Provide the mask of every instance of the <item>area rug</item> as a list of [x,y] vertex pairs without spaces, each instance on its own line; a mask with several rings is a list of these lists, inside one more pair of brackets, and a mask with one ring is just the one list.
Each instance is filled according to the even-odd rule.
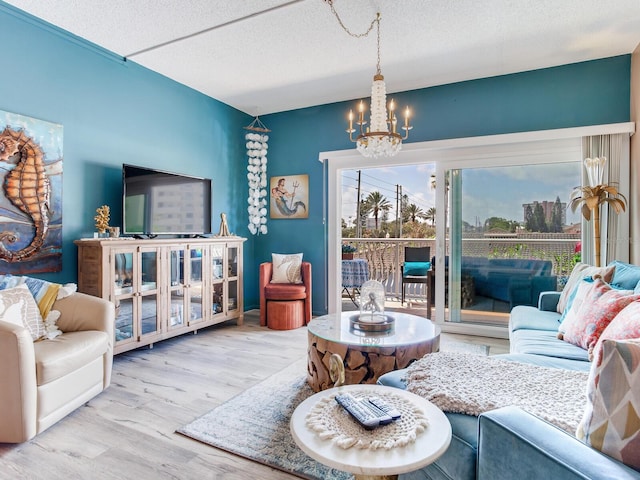
[[[179,428],[177,432],[212,446],[303,478],[314,480],[348,480],[354,478],[351,474],[326,467],[312,459],[300,450],[292,439],[289,429],[289,420],[295,408],[305,399],[314,394],[306,382],[306,359],[302,358],[258,384],[248,389],[185,426]],[[487,346],[451,341],[446,341],[441,343],[441,350],[482,354],[486,355],[489,350]]]

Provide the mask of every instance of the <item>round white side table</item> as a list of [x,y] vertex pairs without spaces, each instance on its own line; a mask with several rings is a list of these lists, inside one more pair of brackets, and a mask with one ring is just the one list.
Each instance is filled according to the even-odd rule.
[[[339,387],[322,391],[306,399],[295,409],[290,422],[290,429],[295,442],[307,455],[328,466],[355,474],[356,480],[375,479],[396,479],[397,475],[419,469],[437,460],[447,449],[451,440],[451,426],[444,413],[433,404],[419,396],[400,389],[377,385],[362,385],[358,384]],[[369,392],[373,391],[376,396],[386,391],[405,398],[423,411],[429,424],[425,430],[417,435],[416,440],[408,445],[387,450],[383,449],[374,450],[353,448],[343,449],[330,440],[324,440],[306,425],[306,418],[311,409],[321,400],[341,392],[347,392],[356,395],[364,391]]]

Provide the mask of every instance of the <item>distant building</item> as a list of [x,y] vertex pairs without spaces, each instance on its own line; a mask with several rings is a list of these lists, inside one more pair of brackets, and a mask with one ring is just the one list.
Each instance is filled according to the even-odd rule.
[[[526,224],[526,215],[527,209],[529,206],[533,212],[537,204],[541,204],[547,224],[551,223],[552,214],[555,201],[546,201],[538,202],[536,201],[532,203],[523,204],[523,219]],[[562,225],[566,225],[566,211],[567,205],[565,202],[561,202],[561,219]]]

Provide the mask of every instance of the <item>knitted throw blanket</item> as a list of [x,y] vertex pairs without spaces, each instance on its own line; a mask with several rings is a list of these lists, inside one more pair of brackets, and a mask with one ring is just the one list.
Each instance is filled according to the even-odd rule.
[[588,373],[537,366],[486,356],[465,353],[440,352],[428,355],[410,365],[406,378],[407,390],[429,400],[445,412],[460,413],[477,416],[481,413],[504,406],[515,405],[545,420],[574,435],[586,407],[586,389]]

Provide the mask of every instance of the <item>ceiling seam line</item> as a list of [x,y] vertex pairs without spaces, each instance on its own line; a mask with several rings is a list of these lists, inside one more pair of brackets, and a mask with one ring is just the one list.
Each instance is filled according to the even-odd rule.
[[124,56],[125,60],[135,56],[167,46],[185,40],[193,38],[202,34],[206,33],[237,23],[281,9],[303,1],[305,0],[291,0],[291,1],[260,11],[255,12],[246,16],[231,20],[221,24],[196,32],[180,37],[149,47],[140,50]]

